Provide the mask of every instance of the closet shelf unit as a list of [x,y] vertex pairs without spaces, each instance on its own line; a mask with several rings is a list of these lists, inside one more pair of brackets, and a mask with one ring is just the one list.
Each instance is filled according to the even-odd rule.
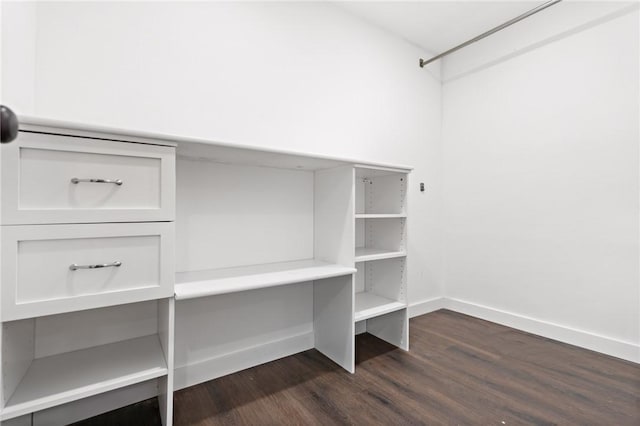
[[406,194],[408,173],[404,171],[363,166],[358,166],[355,170],[356,192],[356,204],[354,217],[356,240],[354,259],[357,271],[355,278],[354,322],[364,324],[360,328],[402,348],[408,349],[408,324],[406,278],[406,225],[407,221]]
[[[300,315],[293,307],[308,306],[311,313],[310,333],[313,347],[350,372],[355,372],[355,318],[382,317],[404,309],[407,304],[383,292],[360,303],[354,284],[360,259],[388,259],[406,255],[403,247],[396,247],[400,226],[406,219],[406,212],[401,208],[385,211],[357,211],[356,189],[361,163],[344,159],[226,145],[204,141],[185,143],[177,141],[177,272],[175,276],[175,294],[178,329],[191,329],[204,317],[220,322],[215,313],[202,313],[208,306],[215,307],[227,300],[249,306],[257,321],[264,317],[263,323],[256,327],[269,327],[277,316]],[[356,250],[356,227],[386,221],[382,231],[394,233],[393,239]],[[378,177],[401,175],[404,180],[411,168],[370,163],[361,167]],[[213,366],[197,376],[177,373],[176,382],[183,386],[213,379],[224,371]],[[372,326],[370,333],[406,349],[399,334],[390,338],[385,333]],[[176,340],[186,347],[197,344],[203,346],[201,338],[177,336]],[[238,333],[254,337],[250,320],[237,325]],[[253,366],[248,358],[237,361],[223,373]],[[301,295],[299,302],[289,305],[286,293],[290,288],[291,294]],[[206,336],[217,337],[233,342],[233,335],[209,332]],[[381,298],[385,296],[392,305],[379,308]],[[210,346],[224,346],[228,341],[211,341]],[[201,364],[209,363],[211,358],[203,358]],[[244,351],[260,351],[252,348]]]
[[262,265],[177,273],[176,276],[175,295],[176,300],[182,300],[266,288],[355,274],[355,268],[313,260],[301,260],[303,261],[284,262]]
[[[119,205],[108,196],[103,203],[86,209],[75,208],[72,222],[59,225],[60,216],[51,216],[43,196],[44,213],[25,222],[10,222],[30,229],[66,231],[56,239],[75,241],[80,230],[93,239],[127,237],[130,247],[162,245],[156,263],[132,249],[131,262],[121,262],[141,268],[91,269],[95,278],[101,272],[120,273],[114,284],[149,285],[141,300],[117,299],[118,292],[103,288],[89,295],[97,300],[93,304],[77,302],[84,294],[68,294],[69,302],[59,309],[4,320],[0,332],[0,422],[45,419],[59,414],[72,423],[81,412],[130,400],[129,392],[156,392],[163,425],[172,425],[173,391],[313,348],[349,372],[356,372],[356,329],[360,323],[371,335],[408,350],[408,323],[406,295],[406,179],[412,167],[360,161],[200,139],[21,117],[21,139],[2,148],[19,159],[17,145],[46,152],[52,162],[62,155],[82,178],[92,171],[83,159],[87,156],[102,167],[99,178],[135,172],[146,179],[129,179],[119,190],[138,187],[138,194],[159,194],[142,210],[135,193]],[[59,168],[61,188],[94,196],[96,191],[114,189],[106,186],[69,185],[69,170]],[[59,262],[54,267],[67,274],[68,264],[90,265],[123,259],[112,256],[97,244],[95,260]],[[140,236],[127,227],[148,227],[151,235]],[[17,177],[3,194],[19,194]],[[94,234],[104,227],[114,230],[106,236]],[[18,245],[3,232],[3,244]],[[3,246],[3,261],[14,265]],[[77,281],[86,274],[73,273]],[[150,164],[160,170],[151,174]],[[144,186],[153,182],[154,192]],[[28,279],[36,287],[39,280]]]
[[32,360],[25,374],[2,411],[0,418],[5,420],[26,414],[149,380],[168,375],[168,370],[161,344],[157,334],[50,356]]

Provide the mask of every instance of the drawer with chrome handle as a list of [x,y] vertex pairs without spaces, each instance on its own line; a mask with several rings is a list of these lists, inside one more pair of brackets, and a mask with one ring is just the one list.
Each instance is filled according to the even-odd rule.
[[2,258],[0,269],[2,284],[2,321],[6,321],[167,297],[173,296],[174,268],[174,224],[169,222],[142,223],[4,226],[1,230]]
[[2,145],[2,207],[1,224],[103,223],[109,222],[171,221],[175,216],[175,147],[74,137],[27,132],[20,132],[14,143]]

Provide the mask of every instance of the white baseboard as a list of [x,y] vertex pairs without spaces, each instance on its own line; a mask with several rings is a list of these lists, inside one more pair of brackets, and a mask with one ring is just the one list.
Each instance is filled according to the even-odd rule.
[[640,364],[640,345],[615,339],[581,330],[493,308],[453,298],[442,298],[442,308],[447,309],[531,333],[619,358]]
[[411,318],[422,315],[442,309],[445,307],[446,299],[442,297],[435,297],[437,298],[428,299],[412,303],[409,305],[408,310],[409,318]]
[[184,366],[176,366],[174,378],[174,389],[177,390],[220,377],[304,351],[314,348],[314,332],[309,332],[266,343],[261,345],[244,349],[213,358],[203,360]]

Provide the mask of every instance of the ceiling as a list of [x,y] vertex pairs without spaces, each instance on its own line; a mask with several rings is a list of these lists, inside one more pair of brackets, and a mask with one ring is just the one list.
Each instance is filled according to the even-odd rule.
[[529,10],[547,1],[486,1],[395,1],[371,2],[367,1],[335,2],[342,8],[374,24],[398,35],[409,42],[435,54],[453,47]]

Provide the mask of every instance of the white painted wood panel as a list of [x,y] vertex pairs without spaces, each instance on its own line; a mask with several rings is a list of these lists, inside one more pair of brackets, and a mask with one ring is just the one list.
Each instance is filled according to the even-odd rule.
[[163,353],[167,364],[167,375],[163,376],[158,379],[158,400],[160,413],[163,426],[171,426],[173,423],[173,400],[174,378],[174,353],[175,337],[174,333],[175,313],[175,302],[174,298],[158,300],[158,334]]
[[405,217],[397,217],[393,218],[369,218],[356,220],[356,262],[394,257],[405,256],[407,247],[406,238],[407,230],[406,226],[407,220]]
[[315,281],[313,285],[313,301],[315,348],[336,363],[351,373],[355,373],[355,352],[353,312],[354,312],[353,281],[352,275]]
[[366,290],[390,299],[407,303],[406,290],[406,259],[399,256],[399,258],[384,259],[365,263],[366,277]]
[[316,171],[314,182],[314,254],[317,259],[349,266],[353,266],[353,249],[355,236],[353,215],[355,207],[354,172],[352,167],[339,167],[330,169]]
[[2,401],[3,405],[7,402],[21,381],[30,366],[34,356],[35,338],[35,321],[31,319],[2,324],[2,391],[3,397]]
[[305,260],[303,261],[288,262],[215,270],[176,273],[175,298],[179,300],[210,296],[304,282],[346,275],[354,274],[357,269],[313,260]]
[[[175,161],[174,148],[168,147],[89,139],[25,132],[20,132],[19,137],[11,144],[3,145],[2,213],[1,224],[78,223],[173,220],[175,213]],[[121,184],[103,183],[73,182],[73,178],[121,180]]]
[[157,335],[144,337],[38,359],[34,360],[17,388],[0,414],[1,419],[7,419],[100,393],[154,378],[167,374],[166,362]]
[[392,174],[394,175],[379,176],[371,179],[369,198],[367,202],[368,213],[396,213],[401,214],[406,213],[406,188],[407,174]]
[[366,285],[365,275],[365,271],[366,263],[360,262],[354,264],[356,265],[357,272],[354,276],[354,290],[356,293],[366,291],[365,285]]
[[[314,252],[317,258],[343,264],[354,267],[355,224],[354,217],[356,209],[355,176],[352,166],[315,171]],[[353,317],[354,305],[354,282],[353,275],[332,279],[315,281],[313,300],[315,348],[351,373],[355,372],[355,350]]]
[[[247,368],[264,361],[261,352],[275,343],[275,347],[269,349],[269,353],[283,356],[295,353],[288,351],[301,347],[298,343],[288,346],[281,346],[292,339],[297,342],[297,337],[311,335],[309,346],[313,346],[313,283],[296,284],[187,300],[176,301],[175,343],[175,362],[176,370],[188,371],[188,378],[183,377],[175,385],[181,388],[184,379],[190,385],[213,379],[219,374],[228,374],[242,368]],[[237,362],[233,362],[235,354],[243,358]],[[213,368],[216,364],[215,360],[221,362],[220,368]],[[202,369],[188,366],[207,365]]]
[[313,239],[314,179],[313,172],[260,167],[230,165],[205,161],[196,161],[179,158],[177,165],[177,183],[176,250],[178,271],[194,271],[298,260],[313,258]]
[[103,308],[78,311],[35,318],[35,358],[39,358],[116,342],[141,337],[158,333],[159,317],[158,301],[153,300],[139,303],[112,306]]
[[262,342],[258,345],[249,345],[232,352],[219,354],[213,357],[195,360],[186,365],[176,367],[175,374],[175,390],[181,389],[236,372],[314,348],[314,334],[311,330],[300,334],[287,335],[279,339]]
[[398,215],[403,218],[407,213],[406,202],[407,174],[394,172],[357,168],[356,171],[356,178],[358,185],[356,186],[358,202],[358,208],[357,213],[365,215],[371,214],[376,215]]
[[[173,292],[174,269],[173,246],[173,223],[140,223],[136,224],[99,224],[31,226],[4,226],[2,234],[2,320],[10,320],[31,317],[171,296]],[[120,261],[122,266],[106,268],[70,270],[70,265],[104,264]]]
[[406,247],[406,218],[394,219],[368,219],[364,221],[366,222],[365,229],[366,234],[365,241],[365,247],[387,249],[397,251],[404,251]]

